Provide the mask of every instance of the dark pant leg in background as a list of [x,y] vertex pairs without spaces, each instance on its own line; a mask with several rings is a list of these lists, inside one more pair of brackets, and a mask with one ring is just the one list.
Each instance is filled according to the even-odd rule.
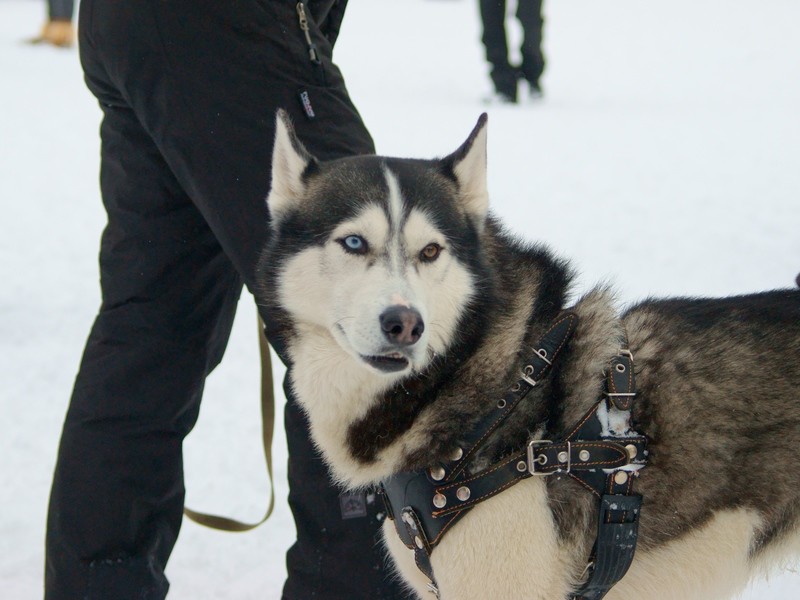
[[[81,3],[81,55],[89,86],[105,108],[103,131],[103,195],[110,214],[101,252],[104,303],[89,342],[66,421],[52,492],[48,528],[46,585],[48,598],[162,598],[167,586],[163,571],[180,526],[183,495],[181,441],[196,419],[203,381],[222,355],[243,278],[253,292],[255,261],[268,233],[265,205],[276,107],[288,109],[305,144],[322,159],[372,151],[372,142],[348,96],[323,38],[312,28],[324,58],[321,65],[310,64],[293,3],[221,3],[213,1],[85,0]],[[380,549],[376,548],[377,508],[371,504],[365,517],[342,520],[338,490],[331,486],[296,406],[290,398],[287,415],[290,462],[290,500],[298,530],[298,541],[287,557],[289,573],[284,595],[291,599],[405,598],[397,585],[386,582]]]
[[480,11],[483,28],[482,41],[485,48],[486,58],[491,66],[490,75],[496,91],[500,94],[506,96],[509,100],[516,101],[517,95],[517,83],[518,77],[517,70],[510,65],[508,55],[508,45],[505,25],[506,13],[506,0],[480,0]]
[[74,0],[48,0],[48,13],[50,20],[58,20],[71,21],[74,14]]
[[523,76],[529,81],[532,86],[539,87],[539,80],[545,68],[545,60],[542,50],[542,32],[543,28],[542,7],[542,0],[518,0],[518,5],[516,15],[523,28],[523,42],[521,48],[522,63],[520,69]]

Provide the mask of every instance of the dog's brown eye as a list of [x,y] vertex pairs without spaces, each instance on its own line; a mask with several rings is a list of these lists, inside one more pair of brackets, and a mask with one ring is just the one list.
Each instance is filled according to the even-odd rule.
[[420,259],[425,262],[431,262],[437,259],[441,251],[441,246],[435,243],[431,243],[424,247],[420,253]]

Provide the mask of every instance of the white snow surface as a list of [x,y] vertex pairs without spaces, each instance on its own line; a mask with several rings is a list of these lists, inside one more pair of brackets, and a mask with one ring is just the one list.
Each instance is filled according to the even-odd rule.
[[[791,286],[800,266],[800,5],[794,0],[675,0],[668,2],[572,0],[546,3],[544,100],[536,105],[489,107],[489,183],[494,209],[519,235],[548,243],[579,268],[580,290],[605,280],[614,284],[623,305],[653,295],[731,295]],[[61,425],[84,342],[99,303],[97,254],[104,217],[98,190],[99,108],[83,84],[77,51],[23,45],[20,41],[36,32],[44,19],[44,1],[4,0],[0,4],[0,292],[0,475],[0,596],[15,600],[41,597],[46,506]],[[485,106],[480,101],[489,89],[476,2],[469,0],[351,0],[335,56],[381,154],[427,157],[448,154],[464,140]],[[255,521],[266,504],[267,488],[260,439],[255,309],[246,294],[223,365],[209,379],[199,423],[185,444],[188,506]],[[275,451],[277,507],[271,520],[253,533],[223,534],[186,522],[167,570],[173,600],[278,598],[285,577],[284,554],[295,535],[286,500],[285,443],[279,409]],[[784,600],[800,597],[800,575],[790,568],[752,585],[741,599]]]

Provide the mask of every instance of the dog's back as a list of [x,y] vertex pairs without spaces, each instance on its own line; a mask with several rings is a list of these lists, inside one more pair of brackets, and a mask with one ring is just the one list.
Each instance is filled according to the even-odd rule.
[[[616,592],[624,594],[625,584],[657,586],[660,578],[655,573],[682,575],[679,579],[711,582],[715,573],[735,590],[764,560],[800,544],[800,489],[794,456],[800,444],[800,290],[786,290],[721,299],[677,299],[645,302],[631,309],[623,318],[634,356],[640,402],[637,420],[650,439],[650,461],[637,484],[646,501],[640,523],[640,559]],[[648,571],[647,582],[639,581],[641,572]],[[724,583],[710,586],[718,594]]]

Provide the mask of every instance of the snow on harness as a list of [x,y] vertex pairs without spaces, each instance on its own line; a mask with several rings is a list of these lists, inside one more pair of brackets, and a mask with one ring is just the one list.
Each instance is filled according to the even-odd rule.
[[632,492],[634,476],[647,463],[646,438],[631,428],[631,411],[636,392],[631,351],[623,348],[611,360],[603,396],[570,431],[557,440],[531,439],[524,450],[515,453],[474,474],[466,470],[467,464],[488,437],[546,375],[575,329],[578,317],[572,313],[562,313],[537,345],[521,376],[497,403],[495,409],[465,436],[463,447],[455,451],[449,462],[423,471],[399,473],[383,481],[381,488],[388,512],[403,543],[414,552],[416,565],[430,580],[429,589],[439,598],[439,594],[430,560],[431,554],[446,532],[475,505],[532,476],[547,476],[557,473],[569,475],[597,497],[599,510],[597,537],[585,571],[588,575],[584,584],[570,597],[574,600],[600,600],[626,573],[633,559],[638,535],[638,523],[642,497]]

